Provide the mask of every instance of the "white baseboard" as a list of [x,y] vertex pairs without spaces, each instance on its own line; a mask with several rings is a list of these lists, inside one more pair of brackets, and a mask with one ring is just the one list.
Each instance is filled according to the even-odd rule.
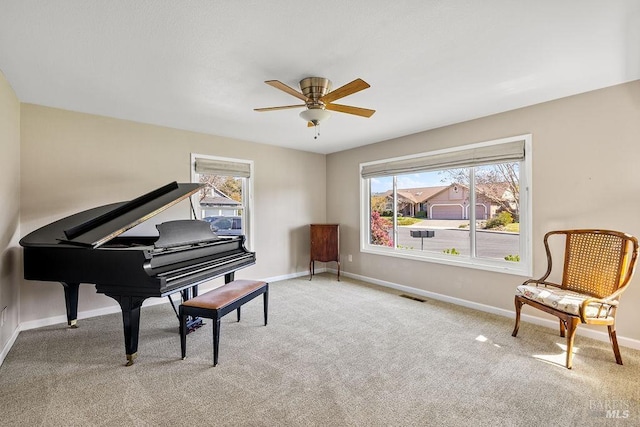
[[[68,322],[65,314],[56,316],[28,321],[20,323],[16,335],[16,337],[19,332]],[[110,306],[92,310],[78,311],[78,320],[116,313],[121,313],[121,309],[119,305],[115,304]],[[291,274],[276,276],[264,279],[259,279],[270,283],[300,277],[309,274],[306,272],[297,272]],[[161,298],[152,298],[145,299],[143,307],[169,303],[167,297]],[[205,287],[200,287],[201,292],[206,291],[213,287]],[[326,271],[326,269],[318,269],[316,273],[321,273]],[[174,304],[176,303],[174,299]]]
[[[65,314],[46,318],[38,319],[31,321],[21,322],[15,334],[17,336],[20,331],[24,331],[68,322]],[[78,320],[116,313],[121,313],[121,309],[119,305],[115,304],[110,306],[92,310],[78,311]],[[297,272],[291,274],[276,276],[264,279],[259,279],[270,283],[299,277],[308,275],[308,272]],[[168,299],[166,298],[149,298],[144,301],[143,307],[169,303]],[[200,287],[201,292],[209,290],[209,287]],[[326,269],[318,269],[315,273],[321,273],[326,271]],[[11,341],[11,345],[6,346],[7,348],[6,353],[13,343]],[[174,304],[176,303],[174,299]]]
[[[275,276],[263,279],[258,279],[269,283],[296,278],[309,275],[309,273],[305,271],[301,272],[299,272],[287,274],[285,275]],[[321,269],[317,269],[315,273],[316,274],[322,273],[327,271],[325,267]]]
[[[427,291],[377,279],[341,271],[342,275],[355,279],[409,293],[474,309],[511,318],[515,320],[515,311],[507,310],[471,301],[449,296]],[[521,314],[521,320],[525,322],[547,327],[554,329],[560,328],[557,320],[546,319],[525,314]],[[598,331],[587,328],[577,328],[577,334],[583,336],[605,342],[609,343],[609,337],[607,332]],[[617,337],[619,345],[633,349],[640,350],[640,341],[622,336],[618,335]],[[337,270],[327,269],[337,274]]]
[[[23,331],[68,322],[65,314],[52,317],[34,320],[33,321],[21,322],[18,330]],[[78,320],[116,313],[121,313],[121,309],[119,305],[115,304],[110,306],[92,310],[78,311]],[[167,298],[148,298],[143,302],[143,307],[168,303]]]
[[17,327],[13,332],[10,338],[0,353],[0,366],[2,365],[5,359],[15,342],[18,336],[20,331],[20,327]]

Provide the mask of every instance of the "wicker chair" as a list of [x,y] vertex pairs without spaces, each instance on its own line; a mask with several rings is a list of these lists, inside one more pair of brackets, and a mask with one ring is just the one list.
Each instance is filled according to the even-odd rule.
[[[519,328],[521,308],[526,304],[558,317],[560,321],[560,336],[567,338],[566,368],[571,369],[573,344],[578,323],[607,325],[610,339],[617,364],[623,365],[617,342],[615,327],[615,316],[621,294],[627,287],[633,275],[638,254],[638,241],[635,237],[617,231],[581,229],[583,230],[572,230],[551,231],[544,236],[544,243],[547,256],[547,272],[539,279],[531,279],[518,286],[515,297],[516,319],[512,336],[516,337]],[[552,258],[549,242],[550,236],[564,236],[564,262],[561,285],[547,280],[552,270]]]

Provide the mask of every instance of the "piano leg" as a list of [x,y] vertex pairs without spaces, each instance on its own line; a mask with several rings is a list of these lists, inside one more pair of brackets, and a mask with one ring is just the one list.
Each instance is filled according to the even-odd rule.
[[77,328],[77,311],[78,305],[79,283],[66,283],[62,282],[64,289],[66,308],[67,313],[68,325],[71,328]]
[[126,296],[105,294],[118,301],[121,307],[123,319],[126,356],[127,361],[126,366],[132,366],[137,355],[140,320],[140,311],[142,304],[146,297],[136,296]]

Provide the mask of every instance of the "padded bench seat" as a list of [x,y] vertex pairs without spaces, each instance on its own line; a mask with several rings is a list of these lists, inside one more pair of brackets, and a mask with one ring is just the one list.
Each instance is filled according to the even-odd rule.
[[267,325],[268,303],[268,283],[254,280],[236,280],[183,302],[179,307],[181,350],[182,358],[186,358],[186,340],[187,330],[186,321],[188,316],[208,318],[213,320],[213,366],[217,366],[218,356],[220,325],[220,319],[231,311],[236,310],[238,323],[241,316],[241,306],[259,295],[264,294],[264,324]]

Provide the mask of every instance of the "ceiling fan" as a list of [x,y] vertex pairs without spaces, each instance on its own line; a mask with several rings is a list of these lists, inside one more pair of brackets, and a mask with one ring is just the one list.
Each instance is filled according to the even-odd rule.
[[356,115],[364,117],[371,117],[375,112],[375,110],[333,103],[334,101],[370,87],[370,85],[360,78],[354,80],[332,91],[332,85],[330,79],[319,77],[308,77],[303,79],[299,82],[300,92],[277,80],[269,80],[264,83],[281,90],[305,102],[304,104],[262,108],[256,108],[255,111],[261,112],[295,108],[306,107],[306,110],[300,113],[300,117],[307,121],[309,126],[318,126],[320,122],[328,118],[330,114],[327,110]]

